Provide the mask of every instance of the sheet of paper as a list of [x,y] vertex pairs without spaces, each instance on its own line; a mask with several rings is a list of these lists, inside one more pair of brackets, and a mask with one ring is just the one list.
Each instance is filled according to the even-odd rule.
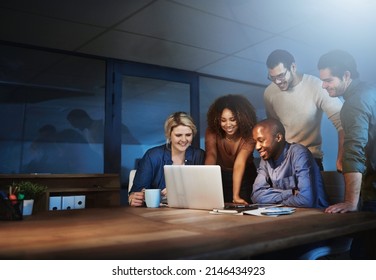
[[243,213],[241,212],[236,211],[238,210],[224,209],[214,209],[208,213],[213,214],[222,214],[239,215],[243,215]]
[[260,216],[277,217],[281,215],[291,214],[295,212],[295,208],[287,207],[279,207],[280,205],[276,206],[268,207],[261,207],[257,209],[245,211],[244,210],[243,214],[248,215]]

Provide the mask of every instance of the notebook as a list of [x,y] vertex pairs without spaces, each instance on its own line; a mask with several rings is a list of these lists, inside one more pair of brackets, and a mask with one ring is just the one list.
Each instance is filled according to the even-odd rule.
[[175,208],[184,208],[210,210],[224,207],[224,202],[222,185],[221,170],[219,165],[164,165],[164,172],[166,185],[168,206]]

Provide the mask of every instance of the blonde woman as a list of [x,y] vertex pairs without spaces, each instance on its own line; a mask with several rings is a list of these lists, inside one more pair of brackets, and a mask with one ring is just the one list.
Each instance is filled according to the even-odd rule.
[[164,127],[165,135],[167,143],[163,145],[151,148],[144,155],[140,161],[137,170],[129,196],[128,203],[132,206],[144,206],[144,194],[143,189],[161,189],[163,196],[166,196],[165,180],[163,166],[166,165],[200,165],[204,164],[205,156],[204,150],[197,148],[191,146],[192,141],[197,132],[197,129],[192,118],[187,113],[181,112],[177,112],[170,115],[165,122]]

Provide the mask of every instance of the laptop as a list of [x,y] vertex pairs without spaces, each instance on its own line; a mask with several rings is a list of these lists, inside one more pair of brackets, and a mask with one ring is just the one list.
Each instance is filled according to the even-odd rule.
[[222,185],[221,170],[219,165],[164,165],[164,172],[166,185],[168,206],[175,208],[186,208],[195,209],[212,210],[215,208],[223,208],[224,206],[223,190]]

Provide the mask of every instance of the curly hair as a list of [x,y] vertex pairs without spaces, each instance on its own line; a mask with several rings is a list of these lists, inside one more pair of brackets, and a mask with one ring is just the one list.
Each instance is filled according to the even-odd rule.
[[214,102],[209,108],[207,115],[207,123],[208,129],[217,134],[223,138],[225,137],[225,132],[221,127],[221,116],[224,109],[229,109],[233,114],[237,123],[238,127],[238,132],[239,136],[246,139],[252,137],[252,130],[257,122],[256,112],[254,107],[247,98],[241,95],[231,94],[217,98]]

